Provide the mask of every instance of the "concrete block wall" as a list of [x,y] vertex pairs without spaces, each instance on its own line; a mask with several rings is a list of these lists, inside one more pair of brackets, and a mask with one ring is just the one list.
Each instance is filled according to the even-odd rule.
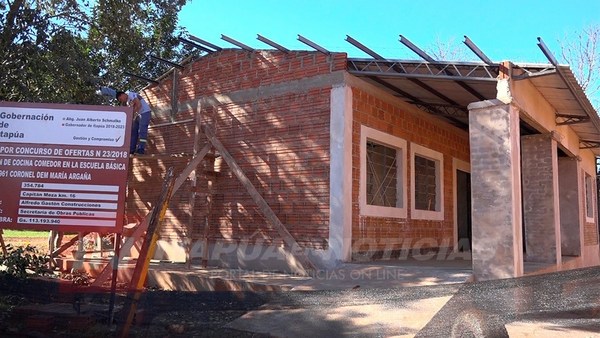
[[[346,69],[346,55],[342,53],[327,55],[317,52],[293,52],[263,51],[249,52],[233,49],[206,55],[186,65],[180,72],[177,86],[179,111],[174,114],[171,110],[172,75],[165,76],[159,85],[147,87],[143,92],[154,110],[150,131],[148,154],[192,153],[196,113],[202,113],[202,123],[214,129],[217,136],[282,222],[302,247],[318,249],[327,249],[329,210],[329,145],[330,91],[338,73]],[[199,241],[203,234],[208,181],[213,180],[209,239],[213,242],[276,245],[283,244],[275,230],[270,228],[247,192],[222,159],[217,157],[214,164],[205,161],[198,172],[193,223],[190,228],[191,181],[186,181],[174,198],[170,206],[161,239],[168,241]],[[158,195],[162,178],[168,166],[175,165],[178,171],[186,165],[186,159],[137,160],[133,161],[133,175],[137,178],[132,185],[128,209],[132,219],[139,218]],[[200,144],[204,144],[205,138],[200,136]]]
[[[385,99],[380,95],[375,95],[363,89],[353,88],[353,114],[354,118],[352,143],[353,151],[353,171],[352,249],[355,257],[367,252],[397,250],[436,248],[453,246],[454,241],[453,202],[453,157],[469,163],[469,136],[467,132],[436,119],[428,114],[411,112],[404,104],[391,97]],[[444,206],[444,220],[430,220],[412,219],[410,207],[412,196],[409,183],[413,179],[408,169],[404,189],[408,189],[407,200],[407,218],[392,218],[365,216],[360,215],[359,202],[360,165],[360,136],[361,124],[406,140],[408,147],[405,154],[405,165],[410,169],[410,144],[417,144],[443,154]]]

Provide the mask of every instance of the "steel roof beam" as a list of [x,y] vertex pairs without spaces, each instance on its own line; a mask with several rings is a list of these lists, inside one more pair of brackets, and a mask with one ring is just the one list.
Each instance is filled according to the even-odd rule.
[[[457,103],[445,95],[441,93],[432,87],[413,77],[409,79],[417,85],[433,94],[443,100],[449,103],[455,105],[459,104]],[[361,50],[377,59],[381,60],[385,59],[383,57],[373,51],[354,39],[349,36],[348,35],[346,41],[354,45]],[[392,64],[392,68],[399,73],[405,73],[405,70]]]
[[298,40],[303,43],[320,52],[324,54],[329,55],[331,54],[331,52],[317,44],[306,38],[300,35],[298,35]]
[[151,58],[155,60],[171,66],[180,69],[181,69],[185,68],[181,65],[170,61],[153,55],[150,55],[150,59]]
[[151,79],[141,76],[131,73],[127,71],[124,71],[124,74],[131,77],[141,80],[151,83],[155,84],[159,84],[159,82],[155,80]]
[[375,76],[373,76],[367,78],[382,85],[392,91],[409,100],[409,103],[413,104],[418,107],[434,115],[442,116],[447,118],[451,120],[454,124],[463,128],[468,127],[468,124],[456,118],[458,117],[468,117],[465,111],[455,107],[455,111],[459,111],[463,113],[462,115],[456,114],[451,114],[446,110],[441,110],[422,101],[416,97],[404,91],[381,79]]
[[495,63],[484,54],[469,38],[468,36],[464,35],[465,40],[463,41],[466,46],[477,56],[484,62],[489,65],[494,65]]
[[412,95],[405,91],[404,91],[376,76],[367,76],[369,79],[382,85],[387,88],[408,99],[416,103],[420,103],[425,104],[422,102],[416,97]]
[[546,57],[551,63],[553,65],[556,67],[558,67],[559,63],[558,62],[549,49],[545,44],[541,38],[542,37],[538,37],[538,42],[537,44],[538,46]]
[[[412,95],[375,76],[369,76],[368,78],[376,82],[397,93],[411,100],[416,104],[425,105],[429,105]],[[442,95],[442,97],[439,97],[456,107],[460,107],[460,105],[454,101]],[[438,92],[433,89],[431,92],[436,96]],[[421,82],[421,84],[417,83],[417,85],[423,85],[428,86]],[[466,117],[466,110],[462,109],[465,114]],[[423,88],[429,91],[429,88]]]
[[[588,101],[587,105],[577,92],[582,92],[581,87],[579,91],[574,86],[566,77],[559,66],[558,62],[549,49],[543,41],[541,37],[538,37],[538,46],[542,51],[549,61],[555,66],[557,71],[561,78],[567,86],[569,90],[579,104],[584,110],[590,119],[597,131],[600,131],[600,121],[598,117],[597,113]],[[589,108],[593,109],[590,113]]]
[[546,76],[550,75],[557,74],[557,70],[555,69],[550,69],[541,71],[535,72],[531,72],[527,71],[524,74],[512,76],[513,81],[514,80],[520,80],[533,78]]
[[[408,64],[429,64],[439,66],[446,66],[450,65],[458,67],[480,67],[485,68],[494,69],[498,68],[499,64],[488,65],[481,62],[475,61],[446,61],[434,60],[434,62],[431,62],[419,59],[418,60],[396,59],[384,58],[377,61],[383,61],[388,62]],[[362,58],[351,57],[348,58],[356,62],[364,62],[373,61],[373,58]],[[527,65],[524,67],[532,67],[539,66],[541,65]],[[515,64],[522,68],[523,68],[523,64]],[[543,68],[546,69],[547,67]]]
[[253,48],[246,45],[238,41],[223,34],[221,34],[221,39],[222,39],[230,43],[239,47],[244,50],[251,52],[254,52],[255,50]]
[[189,39],[198,43],[202,45],[206,46],[215,50],[216,51],[221,51],[222,49],[222,48],[209,42],[192,35],[188,35]]
[[430,62],[436,62],[436,60],[434,59],[418,47],[411,42],[405,37],[403,35],[399,35],[400,37],[399,41],[418,55],[422,58]]
[[[407,39],[402,35],[400,35],[400,39],[399,41],[424,59],[430,62],[434,63],[437,61]],[[460,86],[472,95],[477,98],[481,100],[485,100],[486,98],[474,89],[465,83],[461,81],[456,81]],[[450,72],[447,69],[446,72]]]
[[[362,72],[379,72],[383,74],[394,74],[396,73],[409,74],[413,77],[418,78],[419,76],[435,78],[443,78],[455,80],[492,80],[496,81],[496,76],[491,73],[496,73],[494,66],[489,66],[481,63],[475,64],[456,64],[444,63],[412,62],[407,62],[384,60],[350,59],[348,61],[351,69]],[[456,72],[447,72],[446,69],[452,69]],[[433,68],[438,69],[435,72]]]
[[380,55],[362,44],[353,38],[351,36],[347,35],[345,40],[359,49],[369,55],[376,59],[382,60],[386,59]]
[[463,81],[478,81],[493,82],[497,82],[497,80],[493,78],[484,77],[466,77],[460,76],[438,75],[420,74],[410,73],[388,72],[369,71],[353,70],[348,70],[348,72],[355,75],[372,76],[377,76],[395,78],[405,78],[411,80],[425,79],[440,80]]
[[257,34],[257,39],[262,42],[273,47],[278,50],[289,54],[290,50],[280,45],[269,39],[264,37],[259,34]]
[[188,45],[194,48],[196,48],[208,53],[211,53],[215,51],[193,42],[189,40],[182,37],[179,37],[178,40],[183,43]]

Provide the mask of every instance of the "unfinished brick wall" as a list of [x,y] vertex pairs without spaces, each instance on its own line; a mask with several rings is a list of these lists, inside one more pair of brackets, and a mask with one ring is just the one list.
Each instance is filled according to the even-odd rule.
[[[172,76],[165,76],[161,83],[144,91],[149,100],[154,112],[149,138],[148,154],[192,153],[196,111],[202,113],[202,124],[213,128],[217,136],[288,230],[303,247],[327,248],[329,213],[329,163],[330,83],[310,81],[346,68],[346,54],[325,55],[317,52],[295,52],[259,51],[251,53],[239,50],[224,50],[199,58],[180,71],[178,84],[179,110],[175,115],[171,110]],[[174,196],[168,212],[162,239],[182,240],[191,237],[193,241],[202,238],[208,209],[207,200],[211,200],[209,222],[210,228],[209,237],[210,241],[247,241],[268,244],[282,244],[281,240],[274,229],[270,229],[250,196],[223,160],[218,158],[205,160],[198,171],[196,189],[189,179]],[[132,219],[144,214],[149,204],[156,199],[164,173],[170,165],[175,165],[178,173],[186,164],[187,159],[133,159],[133,179],[130,184],[128,215]],[[203,146],[206,138],[201,135],[198,139]],[[192,204],[193,189],[197,195]],[[210,194],[209,181],[213,186]]]
[[555,195],[556,188],[554,182],[557,169],[554,165],[557,158],[556,144],[550,134],[541,134],[537,135],[530,135],[521,137],[521,167],[524,233],[524,240],[526,244],[527,261],[556,262],[557,249],[556,244],[557,236],[555,222],[559,222],[559,210],[555,210],[555,202],[559,197]]
[[[352,228],[353,252],[412,249],[416,247],[423,248],[431,247],[452,246],[454,228],[453,213],[453,158],[469,162],[469,147],[468,134],[450,125],[437,121],[427,115],[418,115],[408,112],[391,102],[387,102],[361,89],[353,88],[353,161],[353,205]],[[364,216],[360,215],[359,201],[358,197],[360,180],[360,136],[361,124],[406,140],[409,145],[405,155],[405,165],[410,169],[410,148],[412,143],[420,145],[443,154],[444,206],[444,221],[412,219],[410,207],[412,196],[409,183],[413,179],[408,169],[404,188],[408,190],[407,197],[407,218],[389,218]]]

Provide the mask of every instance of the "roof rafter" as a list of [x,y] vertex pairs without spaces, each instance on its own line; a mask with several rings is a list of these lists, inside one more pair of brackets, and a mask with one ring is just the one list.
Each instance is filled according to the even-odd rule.
[[408,102],[434,115],[443,116],[451,120],[452,123],[462,128],[468,127],[468,124],[458,118],[468,118],[468,115],[465,109],[458,106],[447,106],[427,104],[418,98],[375,76],[367,78],[387,88],[402,97],[408,100]]
[[[402,35],[400,35],[400,39],[399,41],[405,45],[424,59],[432,63],[437,61],[430,56],[407,39]],[[456,80],[457,84],[472,95],[480,100],[484,100],[487,99],[483,95],[473,88],[461,80]],[[451,76],[454,75],[451,70],[447,69],[442,69],[446,74]]]

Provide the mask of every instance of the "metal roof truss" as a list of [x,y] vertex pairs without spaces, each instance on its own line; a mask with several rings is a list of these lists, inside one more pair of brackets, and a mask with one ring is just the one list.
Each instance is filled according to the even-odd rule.
[[348,59],[349,72],[358,75],[370,75],[411,78],[421,78],[444,79],[458,81],[472,80],[483,81],[496,81],[498,65],[493,66],[481,63],[451,62],[408,61],[394,60],[353,59]]

